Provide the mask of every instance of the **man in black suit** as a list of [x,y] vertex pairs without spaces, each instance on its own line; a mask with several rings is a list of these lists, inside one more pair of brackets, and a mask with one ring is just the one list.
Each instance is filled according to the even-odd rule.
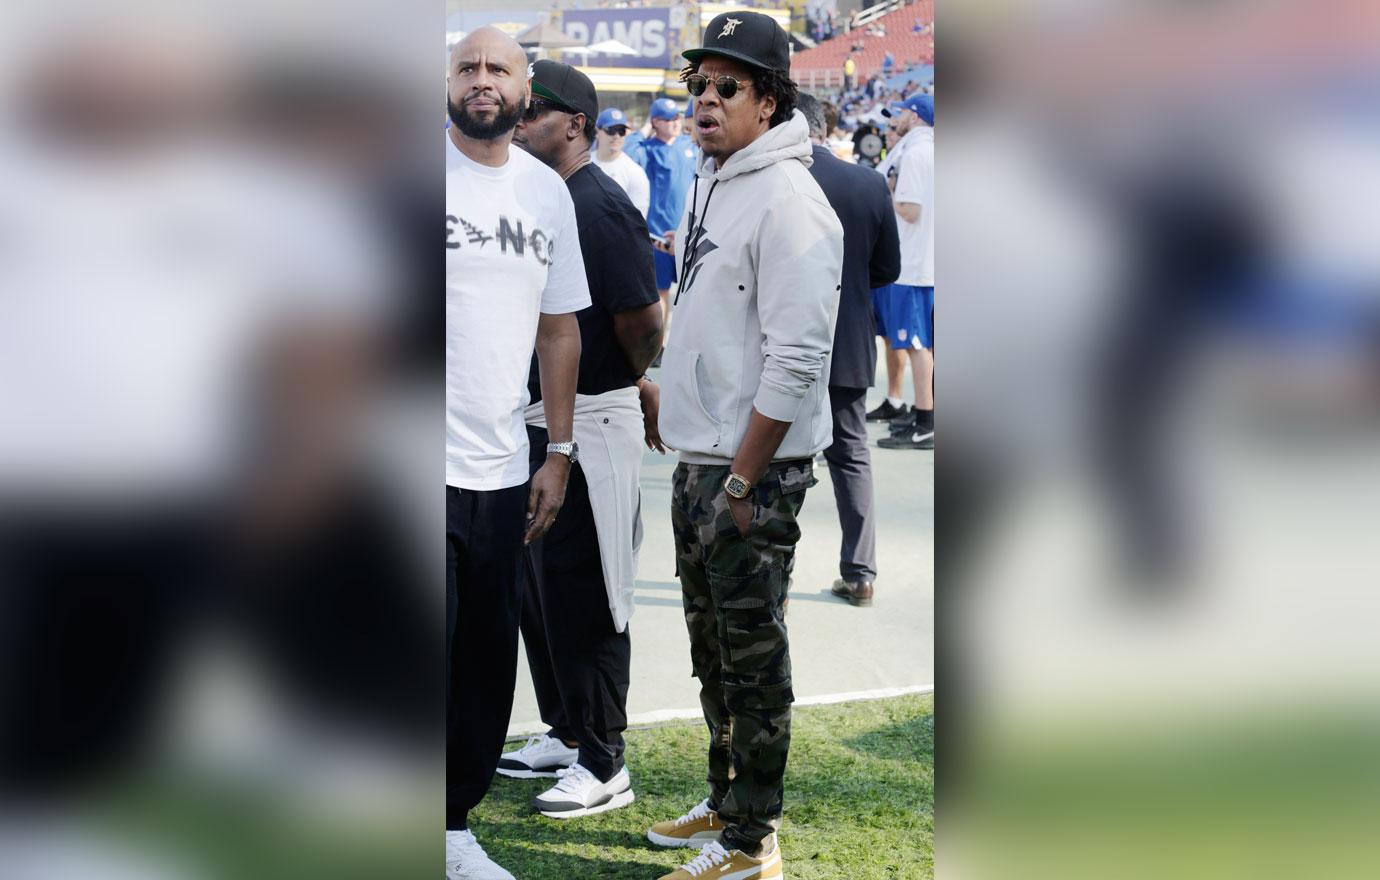
[[832,127],[820,102],[802,91],[797,104],[810,126],[814,162],[809,168],[844,228],[845,244],[841,294],[828,387],[833,419],[833,443],[824,453],[831,475],[843,534],[839,578],[831,592],[857,606],[871,605],[876,571],[873,489],[865,419],[865,395],[876,379],[876,331],[871,289],[891,284],[900,275],[901,261],[896,215],[885,180],[869,168],[837,159],[824,144],[827,133]]

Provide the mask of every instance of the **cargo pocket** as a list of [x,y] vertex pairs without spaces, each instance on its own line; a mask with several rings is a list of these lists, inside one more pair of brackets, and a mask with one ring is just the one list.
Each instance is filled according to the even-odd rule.
[[763,543],[762,552],[768,555],[787,551],[794,547],[801,536],[797,519],[804,502],[805,491],[818,483],[813,473],[813,462],[808,460],[773,465],[753,491],[754,515],[747,539]]
[[739,578],[715,577],[714,586],[722,663],[721,679],[730,711],[770,709],[788,705],[793,700],[787,630],[782,609],[786,579],[783,566],[777,562],[752,575]]

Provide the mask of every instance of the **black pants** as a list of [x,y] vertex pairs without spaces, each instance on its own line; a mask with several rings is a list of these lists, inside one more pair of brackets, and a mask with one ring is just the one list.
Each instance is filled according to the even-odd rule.
[[830,471],[841,527],[840,574],[848,582],[873,581],[876,577],[876,530],[873,497],[873,486],[865,416],[866,389],[859,389],[830,386],[829,392],[833,423],[833,443],[823,452]]
[[447,513],[447,830],[466,829],[469,810],[480,802],[491,784],[509,724],[516,676],[517,644],[521,599],[518,578],[528,492],[525,485],[487,492],[446,487]]
[[[524,586],[521,630],[542,720],[551,727],[550,736],[579,742],[579,763],[605,783],[623,768],[624,732],[627,725],[626,702],[630,679],[630,640],[628,632],[615,632],[606,592],[594,518],[583,471],[578,463],[572,466],[564,504],[547,536],[526,548],[522,570]],[[545,461],[548,435],[544,429],[529,427],[533,472]]]

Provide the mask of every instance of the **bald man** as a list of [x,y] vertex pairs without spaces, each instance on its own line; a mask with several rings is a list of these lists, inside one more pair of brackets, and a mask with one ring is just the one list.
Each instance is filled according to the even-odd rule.
[[[510,717],[516,674],[520,605],[518,577],[522,548],[546,533],[563,502],[570,470],[579,453],[571,435],[581,340],[576,312],[590,305],[572,199],[560,175],[524,151],[510,149],[514,128],[532,100],[525,54],[515,41],[489,26],[468,35],[452,52],[448,77],[446,293],[447,397],[446,465],[447,543],[447,877],[451,880],[513,880],[512,875],[489,859],[469,829],[469,811],[482,800],[494,775]],[[523,413],[529,401],[528,376],[534,348],[540,361],[540,386],[549,441],[544,464],[529,478],[529,443]]]

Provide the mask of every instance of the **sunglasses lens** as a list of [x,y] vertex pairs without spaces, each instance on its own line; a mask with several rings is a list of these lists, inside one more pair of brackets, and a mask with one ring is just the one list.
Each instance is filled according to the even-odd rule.
[[732,98],[736,93],[738,85],[738,81],[728,76],[724,76],[715,81],[716,89],[721,97],[726,100]]
[[687,91],[693,96],[697,97],[703,94],[707,85],[708,81],[706,77],[696,74],[687,78]]
[[606,133],[612,136],[624,136],[627,132],[627,128],[623,126],[616,126],[605,129]]

